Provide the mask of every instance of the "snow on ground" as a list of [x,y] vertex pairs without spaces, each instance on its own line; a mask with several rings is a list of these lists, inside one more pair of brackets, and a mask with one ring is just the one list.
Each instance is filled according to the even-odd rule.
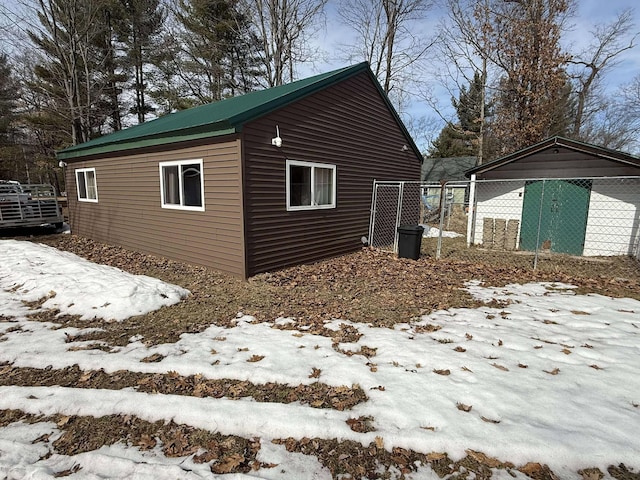
[[[424,227],[423,238],[438,238],[440,235],[440,231],[438,228],[429,226],[430,225],[422,224],[420,225]],[[442,238],[453,238],[463,236],[460,234],[455,232],[442,230]]]
[[[305,405],[139,393],[131,389],[115,391],[49,387],[0,386],[0,409],[16,409],[39,414],[93,415],[130,414],[150,421],[169,420],[226,434],[262,438],[261,461],[279,465],[247,475],[221,475],[225,478],[332,478],[314,458],[288,452],[268,440],[292,436],[349,439],[368,445],[379,435],[388,449],[398,446],[422,452],[444,451],[457,460],[470,448],[521,466],[529,461],[546,463],[561,478],[579,478],[580,468],[597,467],[605,472],[608,465],[622,463],[639,471],[640,455],[640,301],[576,294],[570,285],[531,284],[492,288],[472,281],[467,288],[477,299],[502,301],[503,307],[441,310],[389,330],[337,319],[327,325],[332,329],[348,323],[363,335],[357,343],[340,343],[339,349],[357,351],[364,346],[377,350],[372,358],[341,353],[332,347],[332,340],[303,331],[273,328],[289,320],[282,318],[260,324],[240,313],[233,328],[212,326],[198,334],[183,334],[178,342],[146,348],[138,337],[109,354],[98,349],[69,351],[66,337],[82,330],[29,320],[22,300],[34,300],[54,290],[59,303],[44,305],[64,309],[73,301],[74,313],[90,318],[110,307],[107,318],[124,319],[124,312],[160,307],[165,296],[178,300],[185,292],[175,287],[96,265],[57,250],[24,242],[0,241],[0,361],[20,366],[62,368],[76,364],[82,369],[127,370],[225,378],[296,385],[318,381],[331,385],[361,385],[370,399],[348,411],[311,408]],[[77,463],[83,466],[72,478],[212,478],[208,469],[187,459],[165,458],[159,450],[144,452],[120,444],[71,457],[55,455],[42,459],[51,445],[32,441],[47,432],[51,443],[59,433],[54,425],[16,423],[0,429],[0,478],[46,478]],[[373,416],[375,432],[359,433],[350,430],[345,420],[361,416]],[[415,480],[438,478],[428,467],[410,476]],[[160,363],[145,363],[139,360],[156,353],[166,356]],[[320,378],[308,378],[314,367],[321,370]],[[265,356],[261,361],[247,362],[254,355]],[[472,408],[467,412],[457,406],[463,404]],[[142,287],[151,285],[151,295]]]
[[189,291],[147,276],[139,276],[128,275],[116,268],[92,263],[68,252],[64,252],[44,245],[37,245],[30,242],[3,239],[0,243],[0,284],[3,290],[16,290],[18,300],[30,302],[49,297],[42,307],[49,309],[59,309],[61,314],[81,315],[83,319],[101,318],[107,320],[123,320],[134,315],[146,314],[163,306],[176,303],[188,295]]

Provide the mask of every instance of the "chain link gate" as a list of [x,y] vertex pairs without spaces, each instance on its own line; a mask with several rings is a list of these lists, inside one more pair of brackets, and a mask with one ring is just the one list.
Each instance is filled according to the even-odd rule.
[[629,256],[640,260],[640,177],[594,177],[588,178],[493,180],[481,180],[435,184],[422,184],[418,182],[374,182],[369,233],[369,245],[397,253],[397,228],[402,224],[421,224],[425,226],[425,237],[437,237],[436,241],[430,238],[423,243],[429,255],[439,258],[443,255],[471,260],[487,260],[487,256],[503,253],[505,258],[510,254],[531,255],[535,269],[541,254],[552,261],[558,254],[587,257]]
[[408,224],[414,225],[418,223],[420,218],[420,190],[418,182],[380,182],[374,181],[373,190],[369,234],[369,245],[388,251],[397,252],[398,242],[398,226]]

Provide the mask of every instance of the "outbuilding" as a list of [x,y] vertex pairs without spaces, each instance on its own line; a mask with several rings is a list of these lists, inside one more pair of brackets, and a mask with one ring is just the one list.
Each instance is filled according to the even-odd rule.
[[535,251],[540,250],[574,255],[595,256],[627,255],[640,256],[640,158],[622,152],[556,136],[491,162],[469,169],[465,174],[471,178],[472,195],[475,201],[475,215],[470,216],[469,244],[489,246],[497,237],[506,243],[508,249]]
[[178,112],[59,151],[56,157],[65,164],[71,232],[94,240],[189,263],[202,265],[245,278],[258,273],[348,253],[362,247],[362,236],[367,236],[373,179],[419,181],[422,155],[366,62],[284,85]]

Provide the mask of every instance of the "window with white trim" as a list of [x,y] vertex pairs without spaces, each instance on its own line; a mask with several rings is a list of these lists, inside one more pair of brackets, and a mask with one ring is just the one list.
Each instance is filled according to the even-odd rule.
[[98,196],[96,178],[95,168],[82,168],[82,169],[75,169],[76,183],[79,201],[94,202],[98,202]]
[[190,160],[163,162],[159,163],[161,195],[161,207],[166,208],[200,211],[204,211],[204,197],[203,164],[202,159],[197,160]]
[[336,207],[336,165],[286,160],[286,188],[287,210],[306,210],[332,208]]

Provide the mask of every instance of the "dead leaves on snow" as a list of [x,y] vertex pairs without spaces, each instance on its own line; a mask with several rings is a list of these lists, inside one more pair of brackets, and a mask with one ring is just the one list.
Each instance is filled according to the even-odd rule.
[[8,366],[2,367],[3,373],[0,377],[0,385],[39,386],[48,386],[57,385],[65,387],[106,389],[117,390],[133,387],[138,391],[148,393],[236,399],[250,397],[259,402],[277,402],[284,403],[299,402],[317,408],[328,408],[340,410],[347,410],[368,399],[364,391],[360,386],[331,386],[318,382],[307,385],[290,386],[274,383],[256,384],[246,381],[225,379],[219,380],[210,380],[201,375],[181,376],[176,371],[163,374],[149,374],[126,371],[119,371],[109,374],[102,370],[82,371],[77,365],[63,369],[41,369]]
[[[510,462],[501,460],[478,451],[466,450],[466,456],[458,461],[451,460],[445,452],[434,452],[423,454],[397,447],[385,450],[383,437],[376,437],[375,441],[366,446],[357,442],[303,438],[299,440],[291,438],[273,440],[274,444],[284,445],[289,452],[296,452],[317,457],[322,465],[329,470],[333,478],[404,478],[422,466],[429,466],[439,478],[475,478],[479,480],[489,480],[495,473],[495,469],[504,470],[515,478],[519,472],[535,480],[559,480],[546,464],[528,463],[519,467]],[[583,477],[587,480],[600,480],[595,477],[591,478]],[[617,467],[610,467],[610,471]],[[630,480],[634,477],[626,477]]]
[[372,423],[374,418],[370,416],[361,416],[357,418],[349,418],[346,422],[350,429],[356,432],[361,433],[366,433],[370,432],[375,431],[375,427],[373,427]]
[[508,368],[502,365],[498,364],[494,362],[490,365],[498,369],[503,371],[508,372],[509,370]]
[[[15,410],[0,410],[0,427],[19,421],[30,423],[49,421],[56,423],[64,433],[52,445],[54,452],[65,455],[71,455],[92,450],[121,441],[144,450],[160,448],[166,456],[181,457],[191,455],[194,462],[209,464],[211,471],[216,474],[235,473],[247,473],[263,468],[274,468],[278,465],[262,463],[255,458],[261,447],[260,439],[222,435],[171,422],[147,422],[132,416],[85,417],[65,416],[42,417]],[[441,478],[468,478],[470,471],[476,479],[490,479],[494,473],[492,469],[506,470],[513,477],[517,471],[535,480],[558,480],[557,476],[546,465],[532,462],[519,467],[474,450],[466,450],[467,456],[454,462],[443,452],[420,453],[400,448],[385,449],[384,439],[378,435],[369,445],[351,441],[340,442],[334,439],[287,438],[273,440],[274,444],[284,445],[289,452],[297,452],[317,457],[320,463],[326,467],[334,478],[397,478],[397,471],[403,476],[416,471],[418,467],[428,465]],[[638,480],[638,474],[621,463],[617,466],[610,465],[607,472],[617,480]],[[603,476],[595,467],[578,471],[584,480],[600,480]],[[354,424],[371,420],[366,419],[353,419]],[[43,436],[36,441],[47,442],[50,438]]]
[[52,443],[55,452],[65,455],[72,455],[97,449],[104,445],[110,445],[122,441],[148,451],[159,446],[166,457],[180,457],[193,456],[194,463],[211,463],[210,470],[215,474],[233,473],[245,473],[267,466],[255,459],[261,445],[259,439],[245,439],[241,437],[223,435],[172,422],[148,422],[129,415],[114,415],[96,418],[92,417],[62,416],[54,417],[59,429],[63,430],[62,435]]

